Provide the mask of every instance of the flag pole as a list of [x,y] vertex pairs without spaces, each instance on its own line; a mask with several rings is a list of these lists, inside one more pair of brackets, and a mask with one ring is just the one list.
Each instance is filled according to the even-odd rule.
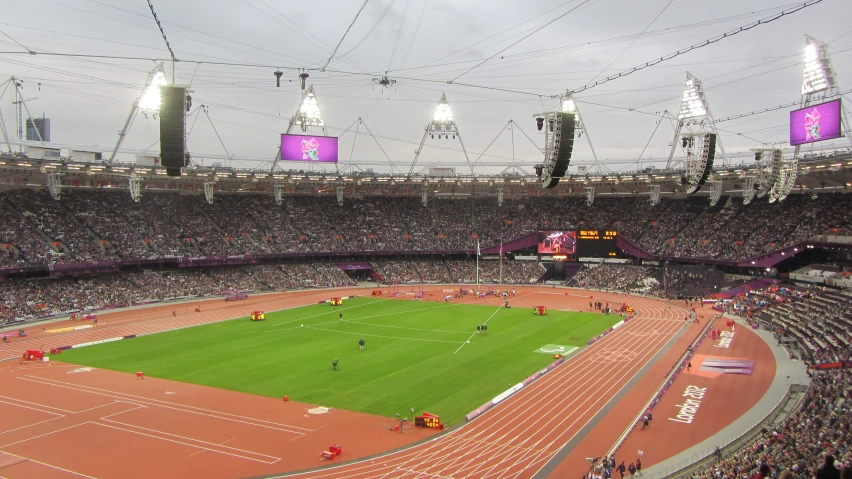
[[479,288],[479,257],[481,253],[480,249],[479,240],[477,237],[477,246],[476,267],[476,281],[477,291]]
[[500,263],[500,283],[502,286],[503,282],[503,242],[501,238],[500,249],[499,259]]

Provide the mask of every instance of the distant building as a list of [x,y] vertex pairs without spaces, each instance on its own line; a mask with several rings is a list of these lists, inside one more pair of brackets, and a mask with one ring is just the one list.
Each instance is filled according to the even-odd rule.
[[[42,117],[43,118],[31,118],[27,120],[26,129],[26,139],[29,141],[39,141],[50,142],[50,119]],[[40,132],[41,137],[38,136]]]

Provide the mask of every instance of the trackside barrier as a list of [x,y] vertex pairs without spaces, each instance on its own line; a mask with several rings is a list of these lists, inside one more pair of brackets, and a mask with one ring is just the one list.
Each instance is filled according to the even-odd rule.
[[625,325],[629,321],[635,318],[635,313],[634,315],[625,317],[623,320],[617,323],[599,335],[595,337],[588,341],[587,345],[591,345],[617,329]]
[[553,362],[543,369],[535,373],[527,378],[522,382],[515,385],[510,388],[465,416],[466,421],[471,421],[492,408],[501,402],[535,381],[545,374],[549,372],[564,362],[565,358],[561,358]]
[[52,349],[60,350],[64,350],[75,349],[95,345],[118,341],[120,340],[127,339],[135,338],[137,336],[134,334],[130,335],[106,339],[83,343],[55,348]]
[[662,398],[676,379],[681,371],[683,370],[691,359],[694,353],[708,334],[708,330],[712,328],[715,318],[712,320],[708,320],[706,325],[702,329],[698,336],[681,356],[655,393],[643,407],[633,421],[622,434],[607,454],[607,457],[612,456],[624,442],[634,427],[643,422],[643,417],[650,412]]

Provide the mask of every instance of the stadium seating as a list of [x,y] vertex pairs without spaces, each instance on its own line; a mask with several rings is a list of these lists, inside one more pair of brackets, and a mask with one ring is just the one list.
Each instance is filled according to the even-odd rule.
[[634,291],[652,295],[658,295],[662,293],[661,282],[661,275],[658,269],[649,267],[615,264],[592,264],[583,266],[581,270],[571,278],[568,285],[584,288],[592,288],[609,289],[623,291]]
[[832,453],[836,461],[848,467],[852,464],[850,437],[847,432],[852,423],[848,402],[852,380],[848,370],[838,369],[812,372],[813,381],[800,407],[776,427],[762,431],[758,439],[732,454],[724,457],[690,477],[694,479],[706,479],[756,477],[761,465],[766,464],[770,469],[770,477],[780,477],[782,471],[789,470],[797,477],[820,477],[817,472],[824,462],[826,453]]
[[55,201],[44,190],[18,189],[0,193],[0,216],[4,249],[0,254],[0,267],[109,260],[129,260],[219,254],[360,251],[473,251],[478,237],[481,247],[493,246],[544,229],[593,228],[618,230],[620,235],[650,253],[666,256],[740,261],[789,246],[834,229],[834,233],[852,230],[852,220],[847,213],[852,207],[852,194],[792,195],[782,203],[755,202],[745,207],[739,198],[723,197],[716,207],[707,207],[706,198],[665,199],[654,207],[639,197],[600,197],[589,207],[581,197],[506,199],[501,207],[494,200],[462,198],[432,200],[426,208],[414,197],[387,197],[347,198],[341,207],[332,195],[286,196],[281,207],[267,194],[221,194],[209,205],[202,196],[146,191],[140,203],[134,203],[125,191],[65,188],[61,201]]

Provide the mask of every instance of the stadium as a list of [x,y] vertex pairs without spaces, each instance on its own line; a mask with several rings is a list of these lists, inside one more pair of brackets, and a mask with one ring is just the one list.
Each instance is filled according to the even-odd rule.
[[0,478],[565,478],[847,478],[852,470],[849,405],[852,329],[852,133],[848,108],[850,32],[839,22],[852,8],[835,0],[711,7],[680,2],[573,1],[534,6],[497,1],[491,10],[420,0],[278,5],[257,0],[235,4],[54,2],[34,21],[24,8],[1,26],[0,190]]

